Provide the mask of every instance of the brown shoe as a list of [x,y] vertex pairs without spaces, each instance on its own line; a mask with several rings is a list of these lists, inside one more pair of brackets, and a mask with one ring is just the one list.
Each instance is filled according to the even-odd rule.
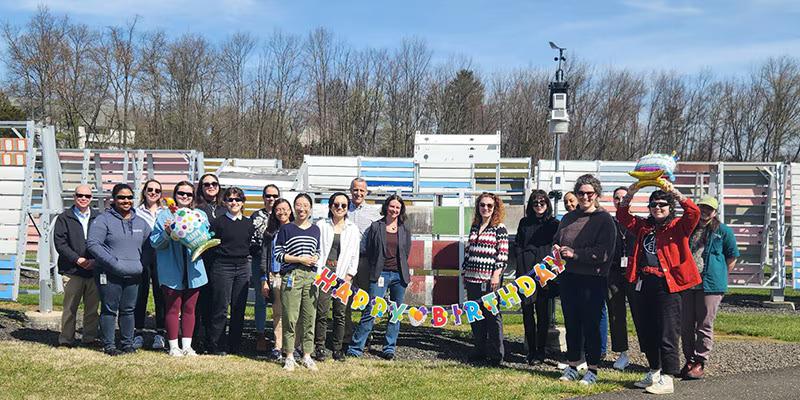
[[687,373],[692,369],[694,365],[691,361],[687,361],[683,368],[681,369],[678,376],[685,379],[687,377]]
[[704,378],[704,364],[701,362],[699,362],[694,364],[690,370],[686,373],[686,378],[691,380],[702,379]]
[[264,333],[259,333],[256,342],[256,351],[260,353],[265,353],[268,349],[268,344]]

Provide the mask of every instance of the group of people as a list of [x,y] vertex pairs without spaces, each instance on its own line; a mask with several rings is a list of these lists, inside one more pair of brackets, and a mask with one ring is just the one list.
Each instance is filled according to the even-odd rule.
[[[351,307],[314,286],[315,277],[325,266],[356,288],[366,289],[370,297],[387,297],[400,305],[410,280],[408,261],[411,247],[411,231],[406,227],[406,202],[398,195],[389,195],[379,207],[366,204],[367,182],[359,177],[352,181],[349,193],[336,192],[327,200],[328,216],[312,222],[313,198],[301,192],[290,203],[273,184],[263,188],[263,207],[248,217],[242,214],[246,194],[238,187],[221,188],[216,175],[204,174],[196,185],[183,180],[171,190],[177,206],[197,210],[220,243],[194,261],[188,248],[170,238],[173,213],[162,205],[162,186],[157,180],[146,181],[136,208],[132,188],[123,182],[114,186],[110,208],[101,213],[90,208],[93,188],[82,184],[75,189],[74,205],[57,218],[54,241],[59,254],[58,269],[66,278],[60,345],[74,346],[77,307],[84,301],[83,343],[92,345],[99,334],[104,352],[110,355],[134,352],[144,345],[142,330],[150,289],[154,293],[156,331],[151,348],[167,348],[171,356],[239,354],[249,287],[255,288],[256,350],[283,362],[284,369],[292,371],[300,364],[311,370],[331,352],[333,360],[363,356],[375,322],[368,304],[357,324],[352,323]],[[648,360],[649,372],[636,385],[652,393],[672,393],[674,377],[701,378],[713,344],[713,322],[738,253],[733,232],[716,218],[717,202],[713,197],[703,197],[697,205],[669,184],[650,195],[646,219],[630,214],[630,203],[638,188],[634,185],[613,190],[616,217],[601,207],[602,183],[592,175],[583,175],[563,200],[568,212],[558,221],[547,193],[537,189],[530,194],[512,246],[505,223],[505,207],[499,195],[485,192],[477,197],[461,270],[468,300],[477,300],[501,286],[510,255],[515,258],[517,275],[529,274],[534,265],[555,251],[566,261],[565,269],[555,281],[541,287],[521,305],[530,365],[544,362],[554,296],[560,296],[566,331],[567,361],[561,380],[592,384],[597,380],[598,368],[606,353],[606,336],[610,325],[612,351],[620,353],[613,366],[622,370],[629,364],[625,301],[630,304],[640,345]],[[484,319],[471,324],[475,348],[470,360],[499,366],[504,357],[502,314],[483,310]],[[395,355],[400,323],[388,321],[381,357],[390,361]],[[268,299],[272,300],[273,334],[271,351],[265,331]],[[681,340],[685,363],[681,369],[677,341]],[[114,336],[117,322],[120,334],[119,347]],[[581,363],[588,369],[581,378]],[[679,204],[684,215],[675,215]]]

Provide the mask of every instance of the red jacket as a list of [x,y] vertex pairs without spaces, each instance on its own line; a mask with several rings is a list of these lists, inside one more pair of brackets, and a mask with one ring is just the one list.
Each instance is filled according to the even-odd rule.
[[[682,217],[673,219],[665,226],[656,228],[656,252],[666,279],[669,292],[674,293],[699,285],[702,281],[689,246],[689,239],[700,218],[700,209],[688,198],[680,203],[684,213]],[[629,206],[620,206],[617,211],[617,220],[637,237],[632,256],[628,260],[628,265],[626,269],[626,278],[631,283],[637,281],[637,264],[643,244],[643,238],[655,228],[644,218],[632,216],[629,211]]]

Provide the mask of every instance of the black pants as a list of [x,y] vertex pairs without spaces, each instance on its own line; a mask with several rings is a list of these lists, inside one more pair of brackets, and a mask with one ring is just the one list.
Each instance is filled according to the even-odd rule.
[[331,292],[326,293],[320,290],[318,290],[317,301],[314,344],[316,349],[324,349],[326,344],[328,320],[328,311],[332,309],[333,334],[332,347],[333,351],[341,351],[345,332],[345,319],[347,306],[336,298],[332,298]]
[[[220,261],[215,262],[212,272],[214,283],[212,289],[210,312],[210,323],[208,327],[206,342],[206,347],[209,352],[226,351],[233,353],[238,353],[240,349],[245,311],[251,274],[251,266],[249,262],[235,263]],[[227,342],[223,341],[229,306],[230,306],[230,323],[228,331]]]
[[567,273],[561,273],[560,280],[561,303],[565,323],[567,347],[567,360],[571,362],[578,362],[581,358],[585,346],[586,361],[588,365],[596,366],[600,363],[601,347],[600,322],[603,305],[605,301],[607,286],[607,277]]
[[157,331],[163,332],[165,328],[165,305],[162,291],[159,284],[155,259],[153,258],[152,262],[148,265],[143,265],[142,279],[138,288],[136,307],[134,311],[135,327],[136,330],[144,329],[150,289],[152,284],[155,313],[155,323]]
[[[627,321],[626,298],[631,302],[631,287],[624,277],[621,271],[615,271],[615,265],[612,263],[612,270],[609,275],[609,291],[610,295],[607,299],[607,306],[608,312],[612,346],[612,351],[617,352],[623,352],[629,350],[627,327]],[[616,268],[616,270],[621,270],[621,268]]]
[[663,374],[676,375],[680,372],[680,349],[679,344],[681,316],[681,298],[680,293],[669,293],[665,279],[644,273],[641,277],[642,281],[640,290],[634,290],[634,301],[637,305],[632,308],[633,315],[642,352],[646,355],[651,370],[661,369]]
[[544,358],[546,345],[550,323],[550,319],[551,313],[550,308],[551,300],[548,292],[537,286],[537,293],[534,299],[530,300],[523,300],[521,308],[522,308],[523,320],[526,341],[528,346],[528,352],[527,359],[532,360],[538,358]]
[[468,300],[477,301],[480,306],[484,319],[479,321],[475,321],[471,325],[476,356],[482,356],[491,361],[501,361],[504,356],[503,329],[502,314],[493,315],[492,313],[485,309],[480,298],[484,295],[491,292],[490,282],[486,281],[484,291],[481,283],[465,283]]

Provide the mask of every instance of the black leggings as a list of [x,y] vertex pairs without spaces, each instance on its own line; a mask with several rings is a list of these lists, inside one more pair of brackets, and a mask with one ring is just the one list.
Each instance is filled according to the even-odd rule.
[[602,276],[583,275],[566,272],[560,275],[561,302],[565,323],[567,347],[567,359],[571,362],[578,362],[581,358],[585,345],[586,360],[589,365],[598,365],[600,361],[601,349],[600,321],[607,288],[607,278]]

